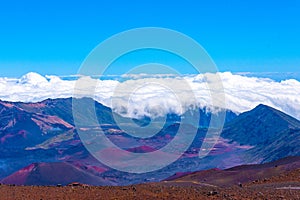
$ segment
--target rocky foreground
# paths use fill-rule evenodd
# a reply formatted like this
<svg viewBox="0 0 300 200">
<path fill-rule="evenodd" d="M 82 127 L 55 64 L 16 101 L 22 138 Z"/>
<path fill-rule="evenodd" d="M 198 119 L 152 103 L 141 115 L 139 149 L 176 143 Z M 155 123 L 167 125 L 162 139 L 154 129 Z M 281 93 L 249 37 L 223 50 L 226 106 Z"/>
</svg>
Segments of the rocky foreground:
<svg viewBox="0 0 300 200">
<path fill-rule="evenodd" d="M 298 169 L 266 179 L 262 179 L 243 184 L 232 185 L 227 187 L 223 187 L 206 184 L 195 181 L 184 181 L 180 179 L 171 181 L 166 181 L 158 183 L 154 183 L 126 186 L 108 186 L 100 187 L 77 184 L 72 184 L 68 186 L 25 186 L 3 185 L 0 186 L 0 199 L 73 199 L 140 199 L 144 200 L 149 199 L 226 199 L 294 199 L 300 199 L 300 169 Z"/>
</svg>

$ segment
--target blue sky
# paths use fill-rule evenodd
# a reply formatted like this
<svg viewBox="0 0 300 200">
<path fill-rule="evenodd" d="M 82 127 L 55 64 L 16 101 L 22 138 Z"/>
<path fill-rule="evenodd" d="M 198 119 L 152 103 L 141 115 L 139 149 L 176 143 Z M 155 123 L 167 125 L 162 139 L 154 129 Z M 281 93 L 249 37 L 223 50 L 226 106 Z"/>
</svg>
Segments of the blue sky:
<svg viewBox="0 0 300 200">
<path fill-rule="evenodd" d="M 300 1 L 295 0 L 283 1 L 260 1 L 256 0 L 248 1 L 230 0 L 218 1 L 214 0 L 208 1 L 187 0 L 183 1 L 163 1 L 159 0 L 143 1 L 88 1 L 75 2 L 65 1 L 0 1 L 0 76 L 18 77 L 30 71 L 34 71 L 43 74 L 52 74 L 61 75 L 76 74 L 81 63 L 91 50 L 102 41 L 116 33 L 138 27 L 162 27 L 177 30 L 193 38 L 205 48 L 217 65 L 220 71 L 247 72 L 298 72 L 300 68 Z"/>
</svg>

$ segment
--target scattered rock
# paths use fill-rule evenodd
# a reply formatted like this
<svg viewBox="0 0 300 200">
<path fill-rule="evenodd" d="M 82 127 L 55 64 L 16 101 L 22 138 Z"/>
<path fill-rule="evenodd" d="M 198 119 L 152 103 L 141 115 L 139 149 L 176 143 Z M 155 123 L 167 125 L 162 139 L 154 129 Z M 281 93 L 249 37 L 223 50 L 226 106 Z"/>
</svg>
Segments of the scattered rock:
<svg viewBox="0 0 300 200">
<path fill-rule="evenodd" d="M 87 187 L 90 185 L 80 183 L 78 182 L 74 182 L 67 185 L 68 186 L 72 186 L 77 187 L 81 186 L 82 187 Z"/>
<path fill-rule="evenodd" d="M 136 188 L 137 187 L 133 186 L 130 188 L 135 192 L 136 192 Z"/>
<path fill-rule="evenodd" d="M 223 197 L 229 197 L 229 195 L 228 194 L 224 194 Z"/>
<path fill-rule="evenodd" d="M 207 196 L 213 196 L 218 194 L 218 192 L 216 191 L 209 191 L 207 194 Z"/>
<path fill-rule="evenodd" d="M 264 177 L 263 182 L 267 182 L 268 180 L 269 179 L 265 178 Z"/>
<path fill-rule="evenodd" d="M 80 183 L 78 182 L 75 182 L 68 184 L 68 186 L 80 186 Z"/>
</svg>

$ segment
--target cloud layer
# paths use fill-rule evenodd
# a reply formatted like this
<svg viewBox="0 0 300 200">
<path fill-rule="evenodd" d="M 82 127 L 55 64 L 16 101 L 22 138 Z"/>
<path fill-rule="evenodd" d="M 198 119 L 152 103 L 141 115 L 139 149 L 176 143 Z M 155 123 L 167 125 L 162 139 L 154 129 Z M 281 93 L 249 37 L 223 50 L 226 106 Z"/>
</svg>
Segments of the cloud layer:
<svg viewBox="0 0 300 200">
<path fill-rule="evenodd" d="M 127 76 L 122 79 L 101 80 L 88 77 L 80 77 L 76 80 L 54 76 L 48 76 L 44 77 L 35 73 L 29 73 L 18 79 L 4 78 L 0 78 L 0 99 L 8 101 L 35 102 L 41 101 L 48 98 L 64 98 L 74 96 L 74 90 L 78 96 L 88 96 L 107 106 L 111 107 L 117 112 L 132 117 L 148 116 L 152 117 L 161 116 L 171 112 L 180 114 L 189 108 L 194 106 L 203 107 L 210 107 L 217 106 L 224 107 L 238 113 L 249 110 L 262 103 L 271 106 L 300 119 L 300 82 L 293 79 L 285 80 L 280 82 L 265 78 L 249 77 L 239 75 L 235 75 L 229 72 L 225 72 L 217 74 L 221 78 L 226 100 L 223 104 L 218 102 L 213 104 L 211 97 L 211 89 L 216 90 L 215 86 L 220 86 L 220 82 L 215 79 L 216 74 L 211 74 L 188 75 L 179 77 L 170 75 L 152 76 L 141 75 Z M 208 83 L 214 87 L 209 89 Z"/>
</svg>

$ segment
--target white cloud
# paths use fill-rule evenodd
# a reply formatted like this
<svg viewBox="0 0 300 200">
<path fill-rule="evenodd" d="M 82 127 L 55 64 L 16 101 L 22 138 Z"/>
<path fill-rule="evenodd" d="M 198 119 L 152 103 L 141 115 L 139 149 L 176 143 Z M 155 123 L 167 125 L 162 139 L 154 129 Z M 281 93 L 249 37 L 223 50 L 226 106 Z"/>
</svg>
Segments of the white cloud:
<svg viewBox="0 0 300 200">
<path fill-rule="evenodd" d="M 73 96 L 74 88 L 76 84 L 77 95 L 91 97 L 103 104 L 111 107 L 116 111 L 132 117 L 136 117 L 145 115 L 153 117 L 163 115 L 169 112 L 181 113 L 192 106 L 196 106 L 203 107 L 212 105 L 208 83 L 216 88 L 218 84 L 215 79 L 216 75 L 212 74 L 186 75 L 181 77 L 171 76 L 155 76 L 142 74 L 142 76 L 134 75 L 135 76 L 127 75 L 125 81 L 111 80 L 97 80 L 89 77 L 79 76 L 77 83 L 75 79 L 60 78 L 56 76 L 48 76 L 44 77 L 35 73 L 29 73 L 18 79 L 4 78 L 0 78 L 0 99 L 8 101 L 37 102 L 49 98 L 64 98 Z M 251 109 L 261 103 L 274 107 L 300 119 L 300 82 L 293 79 L 286 80 L 279 82 L 265 78 L 247 77 L 239 75 L 234 75 L 228 72 L 223 73 L 218 73 L 222 81 L 226 98 L 226 104 L 224 105 L 217 103 L 218 106 L 221 106 L 236 112 L 243 112 Z M 194 93 L 196 98 L 192 98 Z"/>
</svg>

